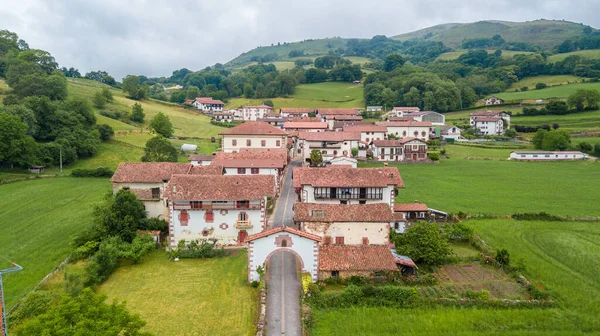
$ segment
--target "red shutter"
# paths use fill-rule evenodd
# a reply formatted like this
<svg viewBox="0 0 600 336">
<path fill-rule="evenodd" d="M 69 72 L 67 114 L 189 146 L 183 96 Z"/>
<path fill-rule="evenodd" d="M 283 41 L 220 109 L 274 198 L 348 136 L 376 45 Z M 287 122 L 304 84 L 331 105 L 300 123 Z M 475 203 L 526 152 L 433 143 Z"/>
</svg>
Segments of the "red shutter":
<svg viewBox="0 0 600 336">
<path fill-rule="evenodd" d="M 180 214 L 179 212 L 179 217 L 180 225 L 183 226 L 187 226 L 189 219 L 189 215 L 186 210 L 181 210 Z"/>
<path fill-rule="evenodd" d="M 207 210 L 205 214 L 205 218 L 206 222 L 213 222 L 214 220 L 214 214 L 212 210 Z"/>
<path fill-rule="evenodd" d="M 365 245 L 369 245 L 369 241 L 368 237 L 362 237 L 362 244 Z"/>
<path fill-rule="evenodd" d="M 335 237 L 335 244 L 338 245 L 344 245 L 344 237 Z"/>
</svg>

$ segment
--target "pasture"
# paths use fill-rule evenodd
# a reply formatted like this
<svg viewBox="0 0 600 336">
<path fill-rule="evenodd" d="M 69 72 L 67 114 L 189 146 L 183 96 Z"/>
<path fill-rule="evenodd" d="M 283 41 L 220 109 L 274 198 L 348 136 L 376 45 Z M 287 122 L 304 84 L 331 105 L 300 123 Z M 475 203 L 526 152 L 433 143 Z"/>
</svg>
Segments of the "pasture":
<svg viewBox="0 0 600 336">
<path fill-rule="evenodd" d="M 458 59 L 461 55 L 465 54 L 469 51 L 467 50 L 459 50 L 455 51 L 452 51 L 444 53 L 443 53 L 437 57 L 437 60 L 454 60 Z M 502 50 L 502 57 L 505 58 L 511 58 L 515 55 L 522 54 L 532 54 L 532 52 L 516 51 Z M 491 50 L 487 50 L 488 54 L 492 54 L 497 50 L 495 50 L 489 49 Z"/>
<path fill-rule="evenodd" d="M 504 309 L 444 308 L 425 307 L 417 309 L 370 308 L 362 307 L 322 310 L 312 309 L 313 324 L 311 335 L 422 335 L 447 334 L 490 335 L 569 335 L 600 332 L 600 323 L 597 318 L 600 308 L 597 303 L 600 299 L 600 243 L 600 228 L 597 223 L 520 221 L 506 220 L 474 220 L 465 222 L 489 244 L 496 248 L 507 248 L 512 260 L 523 258 L 526 266 L 525 274 L 529 279 L 541 281 L 551 294 L 557 308 L 547 309 Z"/>
<path fill-rule="evenodd" d="M 508 158 L 510 150 L 450 146 L 446 146 L 450 159 L 443 159 L 438 164 L 420 165 L 401 164 L 389 166 L 398 167 L 406 188 L 399 190 L 396 203 L 411 203 L 416 200 L 426 203 L 429 207 L 447 212 L 487 213 L 504 215 L 519 212 L 544 212 L 564 216 L 600 216 L 600 209 L 597 205 L 598 193 L 600 186 L 600 162 L 515 162 L 498 160 Z M 377 162 L 359 162 L 359 167 L 371 167 L 384 165 Z M 499 151 L 494 157 L 490 151 Z M 479 159 L 465 159 L 466 156 Z"/>
<path fill-rule="evenodd" d="M 600 59 L 600 49 L 594 49 L 592 50 L 582 50 L 566 53 L 556 54 L 548 57 L 548 62 L 553 63 L 562 61 L 566 58 L 573 55 L 582 56 L 580 57 L 591 59 Z"/>
<path fill-rule="evenodd" d="M 511 121 L 511 125 L 518 125 L 533 126 L 546 124 L 550 125 L 559 123 L 560 129 L 565 129 L 571 132 L 574 132 L 588 130 L 596 130 L 600 129 L 600 110 L 595 111 L 589 111 L 564 115 L 527 116 L 513 114 Z"/>
<path fill-rule="evenodd" d="M 570 84 L 551 87 L 539 90 L 535 90 L 514 92 L 506 92 L 495 94 L 499 98 L 507 100 L 520 100 L 537 99 L 560 98 L 565 98 L 577 91 L 579 89 L 593 89 L 600 90 L 600 83 L 579 83 L 577 84 Z"/>
<path fill-rule="evenodd" d="M 513 92 L 517 89 L 521 89 L 523 87 L 527 87 L 531 90 L 534 90 L 537 83 L 544 83 L 550 87 L 551 86 L 564 85 L 569 84 L 578 83 L 584 78 L 570 75 L 559 75 L 551 76 L 539 76 L 527 77 L 520 80 L 512 84 L 505 92 Z"/>
<path fill-rule="evenodd" d="M 143 330 L 158 335 L 250 335 L 255 334 L 254 319 L 257 313 L 257 290 L 252 288 L 246 283 L 247 275 L 247 256 L 245 251 L 241 251 L 237 256 L 209 259 L 182 259 L 177 262 L 170 261 L 164 251 L 156 251 L 145 257 L 140 264 L 122 264 L 99 289 L 99 292 L 108 296 L 110 300 L 126 301 L 129 310 L 140 315 L 147 323 Z"/>
<path fill-rule="evenodd" d="M 295 90 L 294 94 L 288 98 L 274 98 L 268 99 L 274 103 L 274 108 L 278 109 L 282 107 L 329 107 L 333 108 L 356 107 L 364 107 L 365 103 L 363 97 L 363 86 L 350 83 L 332 82 L 323 82 L 325 83 L 306 84 L 298 85 Z M 235 98 L 226 103 L 226 108 L 237 108 L 246 105 L 257 105 L 262 103 L 265 99 L 255 99 Z"/>
<path fill-rule="evenodd" d="M 0 185 L 0 195 L 9 196 L 0 198 L 0 268 L 9 267 L 8 259 L 22 265 L 25 270 L 3 276 L 6 294 L 5 300 L 8 310 L 14 305 L 70 254 L 71 248 L 69 244 L 72 237 L 88 228 L 92 222 L 93 205 L 101 201 L 103 196 L 111 189 L 107 179 L 91 178 L 44 178 L 3 185 Z"/>
</svg>

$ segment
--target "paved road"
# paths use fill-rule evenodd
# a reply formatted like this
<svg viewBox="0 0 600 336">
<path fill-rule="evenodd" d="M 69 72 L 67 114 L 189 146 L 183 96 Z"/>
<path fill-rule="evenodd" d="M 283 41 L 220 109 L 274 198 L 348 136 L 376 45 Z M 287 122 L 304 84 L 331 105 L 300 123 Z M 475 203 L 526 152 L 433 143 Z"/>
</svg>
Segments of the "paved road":
<svg viewBox="0 0 600 336">
<path fill-rule="evenodd" d="M 283 184 L 273 217 L 273 227 L 284 226 L 291 226 L 293 223 L 293 206 L 296 195 L 294 191 L 292 177 L 292 171 L 294 167 L 301 167 L 301 160 L 297 160 L 290 163 Z"/>
<path fill-rule="evenodd" d="M 295 255 L 289 252 L 283 251 L 274 253 L 270 258 L 268 269 L 268 275 L 267 279 L 268 283 L 267 300 L 267 336 L 292 335 L 301 335 L 300 308 L 299 298 L 301 286 L 297 272 Z M 272 223 L 273 227 L 284 226 L 289 226 L 293 224 L 293 206 L 296 196 L 294 192 L 292 177 L 292 168 L 301 166 L 301 160 L 290 163 L 288 168 L 276 207 Z"/>
<path fill-rule="evenodd" d="M 299 298 L 301 287 L 297 274 L 296 263 L 296 258 L 294 254 L 285 251 L 281 251 L 273 254 L 270 258 L 268 274 L 267 313 L 267 336 L 283 335 L 290 336 L 301 336 L 300 307 Z"/>
</svg>

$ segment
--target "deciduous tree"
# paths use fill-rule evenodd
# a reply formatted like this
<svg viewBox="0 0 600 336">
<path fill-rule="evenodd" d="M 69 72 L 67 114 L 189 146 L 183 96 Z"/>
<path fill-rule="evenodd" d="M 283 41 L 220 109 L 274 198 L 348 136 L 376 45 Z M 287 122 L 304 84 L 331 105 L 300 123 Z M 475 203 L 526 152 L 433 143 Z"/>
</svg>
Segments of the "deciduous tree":
<svg viewBox="0 0 600 336">
<path fill-rule="evenodd" d="M 174 131 L 173 126 L 168 117 L 164 113 L 160 112 L 151 120 L 150 125 L 153 131 L 165 137 L 169 137 L 172 136 Z"/>
<path fill-rule="evenodd" d="M 425 222 L 419 222 L 407 230 L 404 234 L 395 236 L 394 241 L 397 251 L 402 254 L 408 256 L 418 263 L 420 262 L 431 265 L 438 265 L 443 264 L 452 253 L 447 238 L 441 232 L 437 224 Z"/>
<path fill-rule="evenodd" d="M 133 121 L 140 123 L 144 123 L 145 113 L 143 112 L 143 108 L 140 103 L 136 102 L 132 107 L 132 111 L 130 119 Z"/>
<path fill-rule="evenodd" d="M 145 154 L 141 159 L 141 161 L 146 162 L 177 162 L 177 158 L 178 154 L 177 150 L 169 141 L 169 140 L 161 136 L 156 136 L 147 141 L 146 145 L 144 149 Z"/>
</svg>

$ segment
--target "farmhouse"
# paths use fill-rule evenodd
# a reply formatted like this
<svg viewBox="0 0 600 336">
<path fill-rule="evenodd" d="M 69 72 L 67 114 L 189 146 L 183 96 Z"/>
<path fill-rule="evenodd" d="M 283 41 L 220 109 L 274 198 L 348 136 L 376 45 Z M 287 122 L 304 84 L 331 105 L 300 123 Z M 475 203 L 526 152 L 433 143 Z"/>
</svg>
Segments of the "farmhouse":
<svg viewBox="0 0 600 336">
<path fill-rule="evenodd" d="M 352 148 L 358 147 L 360 139 L 360 134 L 353 132 L 338 132 L 328 131 L 326 132 L 300 132 L 298 138 L 298 155 L 301 152 L 303 160 L 307 162 L 310 161 L 310 154 L 312 150 L 317 150 L 321 151 L 324 161 L 330 160 L 339 156 L 350 156 L 352 152 Z"/>
<path fill-rule="evenodd" d="M 394 218 L 393 229 L 398 233 L 404 233 L 407 224 L 420 220 L 429 220 L 431 212 L 427 205 L 415 201 L 414 203 L 400 204 L 394 204 L 393 210 L 394 212 Z"/>
<path fill-rule="evenodd" d="M 318 116 L 324 119 L 328 116 L 358 116 L 359 114 L 359 109 L 357 108 L 320 108 L 316 110 L 317 117 Z"/>
<path fill-rule="evenodd" d="M 203 111 L 204 112 L 222 112 L 224 107 L 224 103 L 221 101 L 212 99 L 212 97 L 197 97 L 192 104 L 194 106 L 198 109 Z"/>
<path fill-rule="evenodd" d="M 325 115 L 321 117 L 328 125 L 331 131 L 334 127 L 335 122 L 359 122 L 363 119 L 362 116 L 356 115 L 351 115 L 347 114 L 349 115 Z"/>
<path fill-rule="evenodd" d="M 510 120 L 511 116 L 510 114 L 503 111 L 497 110 L 489 110 L 485 111 L 481 111 L 475 112 L 470 114 L 470 124 L 471 126 L 475 126 L 475 120 L 478 118 L 484 117 L 489 118 L 500 118 L 506 121 L 507 123 L 506 127 L 508 128 L 510 125 Z"/>
<path fill-rule="evenodd" d="M 333 126 L 332 128 L 330 127 L 331 130 L 336 131 L 342 131 L 345 127 L 349 126 L 368 125 L 373 125 L 373 123 L 368 121 L 358 121 L 360 120 L 352 121 L 339 121 L 334 119 Z"/>
<path fill-rule="evenodd" d="M 328 129 L 328 124 L 324 122 L 300 122 L 290 121 L 283 124 L 283 129 L 287 131 L 300 131 L 315 132 L 319 132 L 324 131 Z"/>
<path fill-rule="evenodd" d="M 346 278 L 354 276 L 374 277 L 378 272 L 393 271 L 397 271 L 398 267 L 389 247 L 382 245 L 321 245 L 319 249 L 319 279 L 336 278 Z"/>
<path fill-rule="evenodd" d="M 285 123 L 289 120 L 288 119 L 287 117 L 273 117 L 269 118 L 260 118 L 256 120 L 259 122 L 263 122 L 275 127 L 282 129 L 284 124 Z"/>
<path fill-rule="evenodd" d="M 456 126 L 451 126 L 445 125 L 440 127 L 440 138 L 443 140 L 447 140 L 451 139 L 451 141 L 457 141 L 461 138 L 461 134 L 462 130 L 460 128 Z"/>
<path fill-rule="evenodd" d="M 352 125 L 344 127 L 344 131 L 356 133 L 360 133 L 360 140 L 362 144 L 368 146 L 372 141 L 385 139 L 386 137 L 387 127 L 370 124 L 360 124 L 358 125 Z"/>
<path fill-rule="evenodd" d="M 222 150 L 227 153 L 230 152 L 237 152 L 244 148 L 286 148 L 287 142 L 287 133 L 282 130 L 263 122 L 246 122 L 234 127 L 220 133 L 222 137 Z"/>
<path fill-rule="evenodd" d="M 158 217 L 163 218 L 166 214 L 166 210 L 162 201 L 164 197 L 164 187 L 168 182 L 173 174 L 190 174 L 213 175 L 221 175 L 223 172 L 223 166 L 199 166 L 195 167 L 190 164 L 182 163 L 160 162 L 122 162 L 110 180 L 113 185 L 113 194 L 121 189 L 125 189 L 129 190 L 137 196 L 143 203 L 147 212 L 149 217 Z"/>
<path fill-rule="evenodd" d="M 299 201 L 309 203 L 342 204 L 361 204 L 384 203 L 391 209 L 394 203 L 394 198 L 397 193 L 397 188 L 405 188 L 397 168 L 386 167 L 374 168 L 359 168 L 331 167 L 323 168 L 300 167 L 293 170 L 294 187 L 298 196 Z"/>
<path fill-rule="evenodd" d="M 214 157 L 213 155 L 209 155 L 193 154 L 188 157 L 188 161 L 194 166 L 203 166 L 210 165 Z"/>
<path fill-rule="evenodd" d="M 299 229 L 311 234 L 317 235 L 323 239 L 324 244 L 349 245 L 387 245 L 389 241 L 389 232 L 390 224 L 394 219 L 391 211 L 388 205 L 381 203 L 344 205 L 333 204 L 295 203 L 294 208 L 294 222 Z"/>
<path fill-rule="evenodd" d="M 496 117 L 475 117 L 473 121 L 473 127 L 477 128 L 484 135 L 500 135 L 504 133 L 504 123 L 502 118 Z"/>
<path fill-rule="evenodd" d="M 485 103 L 485 105 L 497 105 L 505 103 L 503 102 L 505 101 L 497 97 L 493 96 L 490 97 L 486 98 Z"/>
<path fill-rule="evenodd" d="M 224 167 L 224 175 L 268 175 L 273 176 L 276 188 L 279 188 L 280 182 L 287 164 L 287 152 L 285 149 L 266 151 L 252 149 L 250 150 L 244 150 L 238 153 L 231 153 L 217 152 L 211 164 Z"/>
<path fill-rule="evenodd" d="M 428 151 L 427 143 L 423 140 L 411 137 L 407 137 L 397 140 L 377 140 L 373 141 L 372 149 L 373 151 L 373 157 L 380 161 L 403 161 L 414 162 L 427 160 L 427 149 Z"/>
<path fill-rule="evenodd" d="M 230 122 L 234 121 L 234 119 L 235 115 L 233 113 L 229 112 L 212 112 L 211 116 L 211 120 L 215 121 L 216 122 Z"/>
<path fill-rule="evenodd" d="M 255 121 L 265 118 L 265 115 L 273 112 L 273 108 L 269 106 L 265 105 L 259 105 L 257 106 L 245 106 L 238 110 L 239 116 L 242 120 L 247 121 Z"/>
<path fill-rule="evenodd" d="M 180 240 L 215 239 L 222 245 L 236 245 L 243 244 L 249 235 L 262 231 L 266 226 L 267 217 L 266 212 L 267 197 L 274 197 L 274 181 L 272 177 L 264 175 L 242 176 L 173 175 L 165 189 L 165 195 L 168 200 L 169 222 L 169 245 L 175 248 Z"/>
<path fill-rule="evenodd" d="M 587 159 L 590 157 L 586 154 L 578 151 L 512 151 L 509 158 L 511 160 L 543 161 L 551 161 L 574 160 L 580 160 Z"/>
<path fill-rule="evenodd" d="M 392 134 L 402 138 L 407 137 L 411 137 L 418 138 L 423 140 L 428 141 L 430 136 L 430 129 L 432 126 L 432 122 L 424 122 L 411 121 L 407 122 L 378 122 L 374 125 L 383 126 L 387 128 L 387 134 Z"/>
<path fill-rule="evenodd" d="M 405 116 L 406 113 L 415 112 L 419 112 L 421 108 L 417 107 L 394 107 L 392 110 L 392 115 L 394 116 L 401 117 Z"/>
<path fill-rule="evenodd" d="M 310 114 L 315 114 L 316 110 L 312 108 L 281 108 L 280 111 L 280 115 L 283 117 L 309 117 Z"/>
</svg>

